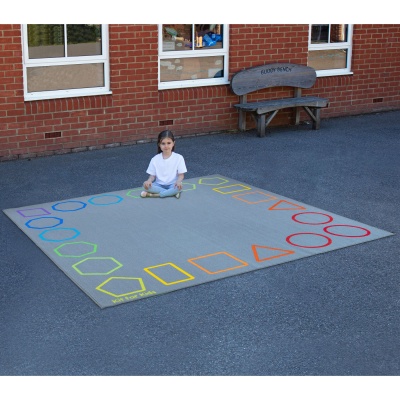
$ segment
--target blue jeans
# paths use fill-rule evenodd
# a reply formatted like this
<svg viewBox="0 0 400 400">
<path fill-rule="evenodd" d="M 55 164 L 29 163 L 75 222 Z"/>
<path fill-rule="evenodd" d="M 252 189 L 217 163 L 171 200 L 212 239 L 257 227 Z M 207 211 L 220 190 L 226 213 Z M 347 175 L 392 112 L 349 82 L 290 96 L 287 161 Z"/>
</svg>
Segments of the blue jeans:
<svg viewBox="0 0 400 400">
<path fill-rule="evenodd" d="M 147 192 L 155 194 L 159 194 L 160 198 L 174 196 L 179 192 L 178 188 L 175 187 L 175 183 L 174 183 L 170 185 L 161 185 L 157 183 L 153 182 L 151 187 L 149 189 L 145 189 Z"/>
</svg>

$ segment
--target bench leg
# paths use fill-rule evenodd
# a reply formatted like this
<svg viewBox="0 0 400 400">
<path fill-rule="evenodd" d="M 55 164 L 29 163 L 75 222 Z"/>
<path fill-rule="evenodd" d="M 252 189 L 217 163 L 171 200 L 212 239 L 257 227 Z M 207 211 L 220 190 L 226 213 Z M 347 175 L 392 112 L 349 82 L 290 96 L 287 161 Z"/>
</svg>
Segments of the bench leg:
<svg viewBox="0 0 400 400">
<path fill-rule="evenodd" d="M 301 108 L 299 107 L 295 107 L 295 125 L 299 125 L 300 121 L 300 114 Z"/>
<path fill-rule="evenodd" d="M 238 126 L 239 131 L 244 132 L 246 129 L 246 114 L 243 110 L 239 109 L 239 113 Z"/>
<path fill-rule="evenodd" d="M 313 121 L 313 128 L 314 130 L 318 130 L 320 127 L 320 115 L 321 109 L 319 108 L 313 108 L 314 112 L 308 107 L 303 107 L 305 110 L 309 115 Z"/>
<path fill-rule="evenodd" d="M 266 127 L 266 115 L 264 114 L 257 116 L 257 126 L 258 136 L 261 137 L 265 137 Z"/>
<path fill-rule="evenodd" d="M 314 130 L 318 130 L 320 127 L 320 114 L 321 110 L 320 108 L 316 108 L 315 111 L 315 121 L 313 121 L 313 128 Z"/>
<path fill-rule="evenodd" d="M 257 126 L 258 136 L 261 137 L 265 137 L 266 132 L 266 128 L 272 120 L 275 117 L 279 110 L 275 110 L 270 114 L 260 114 L 254 113 L 252 114 L 256 122 Z"/>
</svg>

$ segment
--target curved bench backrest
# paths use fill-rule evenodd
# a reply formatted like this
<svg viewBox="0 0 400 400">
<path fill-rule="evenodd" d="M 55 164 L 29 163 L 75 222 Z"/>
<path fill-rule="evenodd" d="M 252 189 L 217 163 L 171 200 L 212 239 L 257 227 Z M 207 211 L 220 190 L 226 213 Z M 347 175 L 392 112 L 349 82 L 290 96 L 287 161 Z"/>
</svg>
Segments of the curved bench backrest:
<svg viewBox="0 0 400 400">
<path fill-rule="evenodd" d="M 235 94 L 240 96 L 262 89 L 270 87 L 285 86 L 304 88 L 309 88 L 313 86 L 316 80 L 316 71 L 311 67 L 302 65 L 287 63 L 273 63 L 270 64 L 254 67 L 240 71 L 233 76 L 230 83 L 231 89 Z"/>
</svg>

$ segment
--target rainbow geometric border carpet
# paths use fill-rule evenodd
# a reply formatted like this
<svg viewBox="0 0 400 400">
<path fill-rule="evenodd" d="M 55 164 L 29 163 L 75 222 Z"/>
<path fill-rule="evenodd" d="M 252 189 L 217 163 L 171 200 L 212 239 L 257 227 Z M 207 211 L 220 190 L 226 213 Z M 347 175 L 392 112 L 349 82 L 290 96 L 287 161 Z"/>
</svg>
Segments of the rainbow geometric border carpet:
<svg viewBox="0 0 400 400">
<path fill-rule="evenodd" d="M 181 198 L 140 198 L 141 187 L 132 189 L 4 210 L 6 215 L 77 285 L 101 308 L 109 307 L 275 265 L 392 235 L 393 234 L 343 217 L 220 175 L 212 175 L 185 180 Z"/>
</svg>

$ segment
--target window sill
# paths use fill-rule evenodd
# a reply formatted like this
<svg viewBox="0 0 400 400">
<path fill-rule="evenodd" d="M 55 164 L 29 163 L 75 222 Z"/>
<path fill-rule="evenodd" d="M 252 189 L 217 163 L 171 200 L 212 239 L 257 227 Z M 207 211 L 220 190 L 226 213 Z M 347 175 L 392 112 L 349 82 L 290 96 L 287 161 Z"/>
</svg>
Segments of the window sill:
<svg viewBox="0 0 400 400">
<path fill-rule="evenodd" d="M 83 92 L 79 91 L 68 91 L 52 92 L 54 93 L 48 92 L 39 93 L 25 94 L 24 97 L 24 101 L 50 100 L 54 99 L 69 98 L 83 97 L 90 96 L 107 95 L 112 94 L 112 91 L 106 90 L 99 90 L 87 91 Z"/>
<path fill-rule="evenodd" d="M 349 71 L 342 71 L 328 70 L 324 70 L 326 71 L 320 70 L 322 71 L 316 71 L 317 78 L 318 77 L 323 77 L 334 76 L 353 75 L 353 72 Z"/>
<path fill-rule="evenodd" d="M 219 79 L 218 81 L 213 82 L 209 80 L 200 80 L 180 81 L 182 82 L 177 81 L 171 82 L 159 83 L 158 88 L 158 90 L 179 89 L 184 88 L 188 88 L 201 87 L 208 86 L 225 85 L 229 84 L 229 80 L 223 80 Z"/>
</svg>

